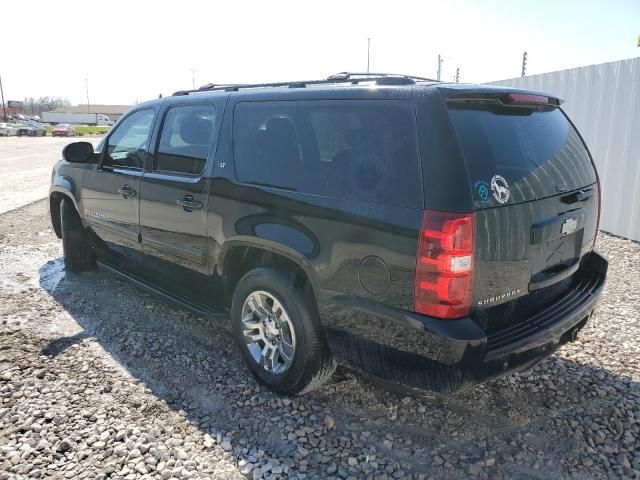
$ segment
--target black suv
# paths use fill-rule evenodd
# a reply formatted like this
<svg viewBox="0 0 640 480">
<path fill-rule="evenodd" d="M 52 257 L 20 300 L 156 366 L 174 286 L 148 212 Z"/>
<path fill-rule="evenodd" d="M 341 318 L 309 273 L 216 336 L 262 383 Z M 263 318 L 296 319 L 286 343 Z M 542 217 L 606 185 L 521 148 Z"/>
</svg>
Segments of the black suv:
<svg viewBox="0 0 640 480">
<path fill-rule="evenodd" d="M 591 316 L 606 279 L 607 261 L 593 250 L 599 219 L 600 187 L 594 164 L 580 135 L 552 96 L 506 88 L 442 83 L 412 76 L 344 73 L 325 80 L 255 85 L 208 86 L 137 105 L 121 118 L 95 150 L 86 141 L 69 144 L 53 171 L 50 205 L 52 223 L 63 244 L 65 264 L 70 272 L 94 268 L 96 260 L 193 308 L 211 313 L 230 311 L 231 328 L 252 374 L 273 390 L 287 394 L 303 393 L 323 383 L 338 363 L 384 379 L 443 392 L 455 391 L 501 374 L 529 367 L 575 336 Z"/>
</svg>

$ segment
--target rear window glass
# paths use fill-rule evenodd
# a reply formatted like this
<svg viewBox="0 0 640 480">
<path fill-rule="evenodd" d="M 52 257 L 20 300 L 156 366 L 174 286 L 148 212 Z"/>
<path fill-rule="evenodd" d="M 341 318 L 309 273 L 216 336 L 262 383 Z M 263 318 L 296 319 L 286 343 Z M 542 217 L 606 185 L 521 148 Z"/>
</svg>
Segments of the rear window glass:
<svg viewBox="0 0 640 480">
<path fill-rule="evenodd" d="M 422 207 L 417 153 L 415 120 L 409 104 L 395 101 L 295 101 L 282 102 L 247 102 L 238 104 L 234 116 L 234 140 L 236 172 L 240 181 L 294 191 L 373 203 L 398 205 L 418 208 Z"/>
<path fill-rule="evenodd" d="M 486 195 L 497 177 L 501 177 L 498 188 L 510 188 L 509 203 L 537 199 L 590 185 L 597 180 L 587 151 L 577 132 L 560 109 L 541 111 L 525 111 L 520 114 L 504 113 L 494 110 L 450 108 L 449 113 L 460 143 L 476 192 L 476 203 L 495 203 L 491 195 Z M 506 199 L 506 195 L 497 195 L 496 199 Z"/>
</svg>

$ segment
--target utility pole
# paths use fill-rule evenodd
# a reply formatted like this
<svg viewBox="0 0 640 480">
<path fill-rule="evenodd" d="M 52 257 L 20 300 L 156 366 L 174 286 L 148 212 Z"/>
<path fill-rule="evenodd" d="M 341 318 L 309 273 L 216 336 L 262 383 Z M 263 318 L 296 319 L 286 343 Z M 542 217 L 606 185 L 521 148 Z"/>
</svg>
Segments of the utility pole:
<svg viewBox="0 0 640 480">
<path fill-rule="evenodd" d="M 437 80 L 440 81 L 441 79 L 441 72 L 443 60 L 442 56 L 439 53 L 438 55 L 438 61 L 437 76 Z"/>
<path fill-rule="evenodd" d="M 367 66 L 366 73 L 369 73 L 370 71 L 370 49 L 371 39 L 369 36 L 367 39 Z"/>
<path fill-rule="evenodd" d="M 522 61 L 522 69 L 521 76 L 524 77 L 526 73 L 527 52 L 526 50 L 525 50 L 523 54 Z"/>
<path fill-rule="evenodd" d="M 459 67 L 457 68 L 456 69 L 455 82 L 458 83 L 459 83 L 460 69 Z"/>
<path fill-rule="evenodd" d="M 0 77 L 0 97 L 2 102 L 3 114 L 3 120 L 5 120 L 7 119 L 6 108 L 5 103 L 3 90 L 1 76 Z"/>
<path fill-rule="evenodd" d="M 196 89 L 195 84 L 195 74 L 196 70 L 195 67 L 193 67 L 190 69 L 192 73 L 192 87 L 194 91 Z"/>
<path fill-rule="evenodd" d="M 87 113 L 90 113 L 90 104 L 89 95 L 88 84 L 88 80 L 89 79 L 85 78 L 86 95 L 87 101 Z"/>
</svg>

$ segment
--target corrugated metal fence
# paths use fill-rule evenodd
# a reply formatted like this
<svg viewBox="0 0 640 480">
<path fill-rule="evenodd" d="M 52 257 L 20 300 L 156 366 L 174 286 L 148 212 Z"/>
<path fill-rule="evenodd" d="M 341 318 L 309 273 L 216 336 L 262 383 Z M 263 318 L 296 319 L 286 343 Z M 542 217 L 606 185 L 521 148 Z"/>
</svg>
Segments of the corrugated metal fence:
<svg viewBox="0 0 640 480">
<path fill-rule="evenodd" d="M 506 80 L 491 82 L 493 84 L 548 92 L 564 99 L 563 108 L 574 122 L 583 136 L 594 158 L 603 186 L 603 202 L 600 228 L 605 231 L 640 241 L 640 58 L 626 60 Z"/>
</svg>

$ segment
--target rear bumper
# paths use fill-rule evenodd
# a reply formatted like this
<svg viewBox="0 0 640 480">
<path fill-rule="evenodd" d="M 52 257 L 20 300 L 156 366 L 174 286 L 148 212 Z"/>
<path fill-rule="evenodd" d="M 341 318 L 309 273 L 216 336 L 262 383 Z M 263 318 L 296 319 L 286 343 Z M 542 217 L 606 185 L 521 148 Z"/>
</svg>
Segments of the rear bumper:
<svg viewBox="0 0 640 480">
<path fill-rule="evenodd" d="M 561 345 L 574 339 L 578 331 L 582 329 L 592 314 L 604 286 L 608 262 L 595 251 L 585 258 L 572 283 L 560 296 L 525 318 L 514 318 L 510 326 L 489 335 L 471 318 L 452 320 L 441 320 L 364 301 L 334 295 L 327 302 L 328 307 L 321 309 L 321 316 L 327 327 L 327 335 L 332 349 L 339 361 L 349 367 L 386 380 L 444 393 L 454 392 L 511 372 L 526 369 L 552 353 Z"/>
</svg>

